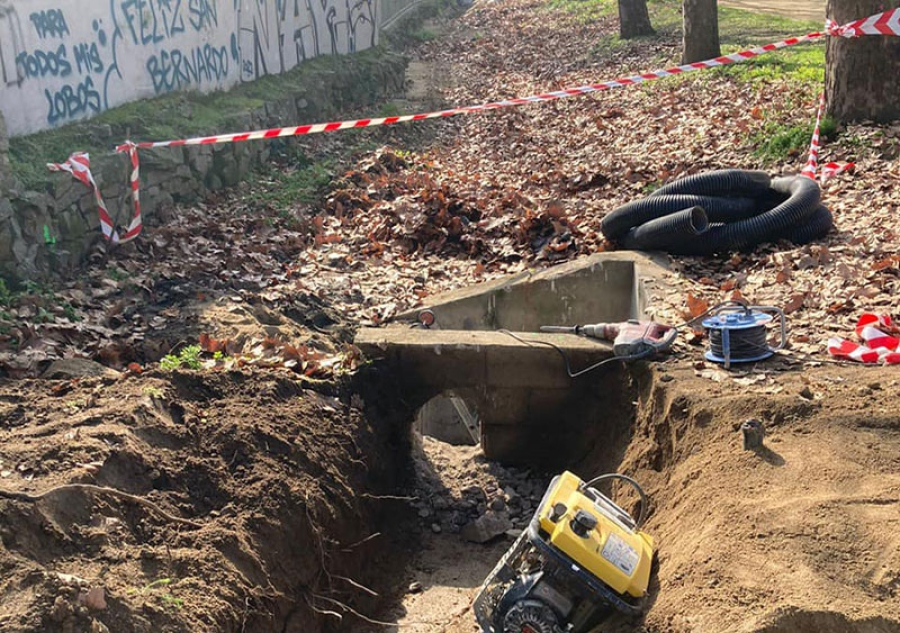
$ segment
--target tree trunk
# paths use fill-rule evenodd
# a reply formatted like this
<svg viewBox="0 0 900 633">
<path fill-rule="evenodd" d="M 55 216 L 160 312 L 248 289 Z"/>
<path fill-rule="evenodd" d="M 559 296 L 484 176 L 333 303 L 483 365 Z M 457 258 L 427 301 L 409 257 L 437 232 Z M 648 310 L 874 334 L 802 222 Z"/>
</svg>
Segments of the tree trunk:
<svg viewBox="0 0 900 633">
<path fill-rule="evenodd" d="M 651 24 L 647 7 L 646 0 L 618 0 L 618 7 L 620 23 L 620 37 L 623 39 L 628 39 L 639 36 L 653 35 L 655 32 Z"/>
<path fill-rule="evenodd" d="M 857 38 L 829 37 L 826 50 L 826 94 L 828 114 L 841 122 L 865 119 L 882 122 L 900 119 L 900 36 L 864 35 Z M 829 17 L 840 25 L 900 6 L 900 0 L 828 0 L 826 12 Z"/>
<path fill-rule="evenodd" d="M 714 58 L 721 55 L 718 28 L 717 0 L 683 0 L 683 46 L 682 65 Z"/>
</svg>

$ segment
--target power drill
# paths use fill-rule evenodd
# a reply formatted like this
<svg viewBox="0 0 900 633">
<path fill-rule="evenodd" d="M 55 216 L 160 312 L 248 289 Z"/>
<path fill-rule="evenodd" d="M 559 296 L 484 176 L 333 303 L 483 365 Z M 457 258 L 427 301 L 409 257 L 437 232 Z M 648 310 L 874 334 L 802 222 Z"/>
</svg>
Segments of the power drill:
<svg viewBox="0 0 900 633">
<path fill-rule="evenodd" d="M 557 333 L 569 333 L 613 342 L 613 352 L 616 357 L 626 358 L 651 356 L 656 353 L 666 351 L 670 348 L 677 334 L 677 329 L 652 321 L 642 321 L 634 319 L 621 323 L 601 323 L 589 325 L 563 326 L 541 326 L 539 331 Z"/>
</svg>

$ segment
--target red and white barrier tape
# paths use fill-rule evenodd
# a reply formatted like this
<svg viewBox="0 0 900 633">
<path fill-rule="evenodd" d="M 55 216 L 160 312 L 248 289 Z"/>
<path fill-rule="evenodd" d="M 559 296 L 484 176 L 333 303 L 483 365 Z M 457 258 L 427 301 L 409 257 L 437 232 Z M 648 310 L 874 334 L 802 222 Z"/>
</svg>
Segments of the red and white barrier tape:
<svg viewBox="0 0 900 633">
<path fill-rule="evenodd" d="M 856 326 L 856 333 L 865 344 L 858 343 L 838 338 L 833 338 L 828 341 L 828 352 L 836 358 L 866 363 L 900 364 L 900 353 L 898 349 L 900 345 L 900 337 L 887 335 L 882 329 L 897 330 L 889 316 L 881 316 L 865 312 L 860 318 Z"/>
<path fill-rule="evenodd" d="M 825 34 L 817 32 L 723 56 L 717 58 L 613 80 L 535 95 L 426 113 L 388 117 L 302 125 L 186 139 L 157 142 L 141 142 L 135 144 L 140 149 L 226 143 L 294 136 L 415 121 L 466 114 L 555 100 L 638 84 L 657 79 L 749 60 L 766 53 L 822 38 Z M 122 150 L 128 145 L 123 145 L 116 149 Z"/>
<path fill-rule="evenodd" d="M 825 106 L 825 96 L 822 92 L 818 108 L 815 125 L 810 146 L 809 157 L 805 167 L 801 170 L 801 174 L 810 178 L 816 181 L 818 168 L 818 158 L 820 146 L 820 128 Z M 829 179 L 843 172 L 852 170 L 856 167 L 854 163 L 842 163 L 830 162 L 822 167 L 821 180 L 823 184 Z"/>
<path fill-rule="evenodd" d="M 92 188 L 98 206 L 101 231 L 108 241 L 115 243 L 124 243 L 133 239 L 140 233 L 142 226 L 140 210 L 138 199 L 138 187 L 137 174 L 132 172 L 132 186 L 135 197 L 135 213 L 131 223 L 124 235 L 120 236 L 116 230 L 114 221 L 110 215 L 106 204 L 90 170 L 90 161 L 88 153 L 77 152 L 71 155 L 68 160 L 63 163 L 48 163 L 47 167 L 52 171 L 62 171 L 70 173 L 73 177 L 87 186 Z M 134 149 L 133 160 L 136 165 L 137 153 Z"/>
<path fill-rule="evenodd" d="M 417 114 L 302 125 L 169 141 L 136 143 L 127 141 L 116 148 L 117 152 L 129 154 L 132 163 L 131 186 L 134 196 L 135 210 L 134 219 L 121 239 L 116 232 L 89 169 L 86 154 L 73 154 L 68 163 L 76 156 L 85 156 L 85 161 L 81 167 L 69 169 L 60 165 L 55 166 L 74 174 L 76 168 L 88 178 L 76 177 L 87 185 L 93 186 L 100 210 L 101 226 L 107 239 L 114 242 L 131 240 L 141 231 L 139 195 L 139 168 L 138 149 L 142 149 L 226 143 L 278 138 L 369 127 L 467 114 L 554 100 L 638 84 L 668 76 L 747 61 L 763 54 L 799 44 L 818 40 L 827 34 L 845 37 L 857 37 L 863 35 L 900 35 L 900 8 L 840 26 L 829 21 L 827 33 L 816 32 L 712 59 L 609 81 L 519 98 Z M 818 161 L 818 119 L 814 138 L 815 160 L 811 153 L 810 161 L 815 161 L 811 177 L 815 178 L 815 167 Z M 808 175 L 809 161 L 803 171 Z"/>
<path fill-rule="evenodd" d="M 853 38 L 868 35 L 893 35 L 900 36 L 900 7 L 842 25 L 838 25 L 831 19 L 826 20 L 826 35 L 848 38 Z"/>
</svg>

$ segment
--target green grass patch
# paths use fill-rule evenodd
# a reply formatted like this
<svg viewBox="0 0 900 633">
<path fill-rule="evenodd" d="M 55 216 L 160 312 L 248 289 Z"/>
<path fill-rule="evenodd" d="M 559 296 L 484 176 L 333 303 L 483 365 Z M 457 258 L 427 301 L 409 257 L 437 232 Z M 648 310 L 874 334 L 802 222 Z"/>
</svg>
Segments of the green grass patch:
<svg viewBox="0 0 900 633">
<path fill-rule="evenodd" d="M 719 6 L 719 33 L 722 52 L 726 54 L 821 30 L 819 23 Z M 823 41 L 796 46 L 763 55 L 751 61 L 735 64 L 713 72 L 723 72 L 739 79 L 752 82 L 764 82 L 778 79 L 812 85 L 821 85 L 824 80 L 825 57 Z M 586 23 L 618 15 L 617 1 L 611 0 L 550 0 L 546 6 L 550 9 L 561 10 L 576 16 L 579 22 Z M 650 0 L 648 6 L 652 24 L 657 33 L 655 38 L 668 39 L 681 36 L 682 14 L 681 3 L 670 0 Z M 645 40 L 651 40 L 655 37 L 621 40 L 615 32 L 598 39 L 590 52 L 593 58 L 611 57 L 613 53 L 642 47 Z M 661 65 L 677 64 L 678 60 L 661 60 Z"/>
<path fill-rule="evenodd" d="M 798 45 L 772 53 L 767 53 L 750 61 L 729 66 L 723 71 L 734 77 L 751 82 L 767 82 L 775 80 L 784 80 L 796 83 L 820 86 L 824 83 L 825 59 L 824 41 Z M 725 7 L 719 7 L 720 37 L 723 53 L 731 53 L 818 31 L 822 25 L 812 22 L 792 19 L 770 14 L 763 14 Z"/>
<path fill-rule="evenodd" d="M 201 349 L 199 345 L 192 345 L 182 349 L 179 354 L 169 354 L 163 357 L 160 361 L 160 368 L 165 371 L 172 371 L 181 368 L 196 370 L 201 369 L 203 365 L 200 357 Z M 151 588 L 156 585 L 152 583 L 145 588 Z M 162 580 L 153 582 L 162 584 Z"/>
<path fill-rule="evenodd" d="M 763 130 L 753 136 L 751 141 L 756 148 L 753 155 L 769 162 L 776 162 L 805 154 L 809 147 L 814 127 L 811 123 L 792 125 L 787 125 L 783 123 L 771 122 L 764 126 Z M 820 135 L 824 140 L 834 135 L 837 128 L 836 123 L 832 118 L 824 117 L 820 126 Z"/>
<path fill-rule="evenodd" d="M 437 38 L 437 34 L 433 31 L 427 28 L 423 28 L 413 31 L 410 35 L 411 39 L 416 42 L 420 42 L 420 43 L 432 41 Z"/>
<path fill-rule="evenodd" d="M 402 115 L 403 113 L 399 105 L 393 101 L 389 101 L 382 105 L 379 111 L 379 116 L 383 118 L 398 116 Z"/>
<path fill-rule="evenodd" d="M 750 46 L 766 44 L 793 36 L 798 36 L 821 30 L 822 26 L 820 23 L 798 20 L 767 13 L 760 13 L 734 8 L 719 6 L 720 39 L 723 45 L 728 44 L 746 48 Z"/>
<path fill-rule="evenodd" d="M 328 160 L 303 164 L 302 160 L 299 164 L 291 168 L 277 168 L 254 174 L 250 178 L 255 203 L 270 207 L 282 212 L 288 212 L 299 203 L 312 203 L 319 199 L 331 183 L 334 177 L 335 164 Z"/>
</svg>

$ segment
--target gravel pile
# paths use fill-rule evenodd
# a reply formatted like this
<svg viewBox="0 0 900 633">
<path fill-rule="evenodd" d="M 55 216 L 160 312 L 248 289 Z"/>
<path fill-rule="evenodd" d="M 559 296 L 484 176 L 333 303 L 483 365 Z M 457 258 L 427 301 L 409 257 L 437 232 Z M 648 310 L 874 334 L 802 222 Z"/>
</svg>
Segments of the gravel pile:
<svg viewBox="0 0 900 633">
<path fill-rule="evenodd" d="M 486 460 L 478 447 L 449 445 L 426 436 L 422 438 L 414 457 L 417 478 L 412 496 L 416 498 L 414 504 L 423 527 L 437 533 L 458 533 L 468 540 L 476 542 L 485 542 L 506 533 L 517 533 L 528 524 L 543 497 L 552 475 L 514 467 L 504 467 Z"/>
</svg>

